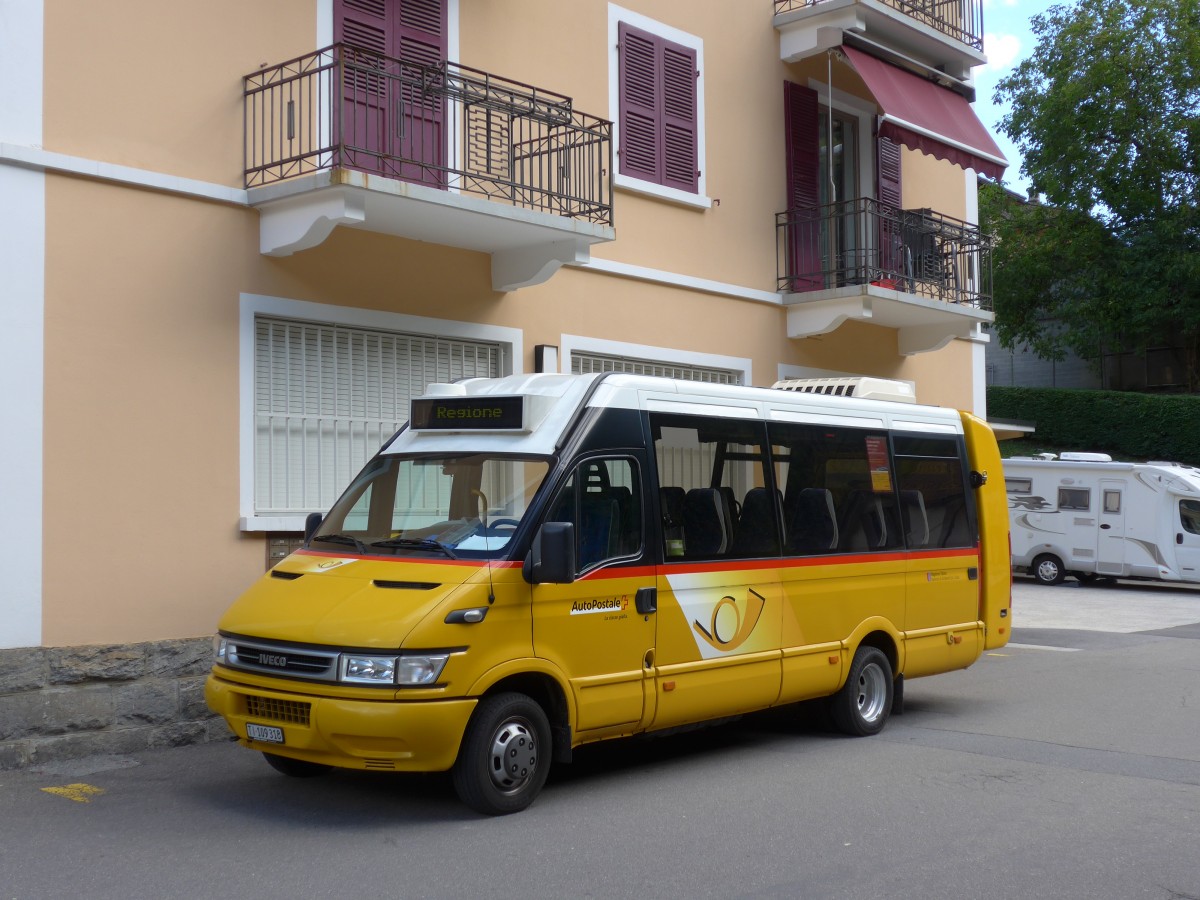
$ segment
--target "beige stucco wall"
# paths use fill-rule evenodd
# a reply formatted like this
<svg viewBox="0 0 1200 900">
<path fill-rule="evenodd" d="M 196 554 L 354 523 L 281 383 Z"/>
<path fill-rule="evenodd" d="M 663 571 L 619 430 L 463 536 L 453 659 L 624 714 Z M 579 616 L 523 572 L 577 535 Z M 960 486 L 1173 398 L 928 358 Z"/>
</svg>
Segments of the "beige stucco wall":
<svg viewBox="0 0 1200 900">
<path fill-rule="evenodd" d="M 240 532 L 239 296 L 244 293 L 519 328 L 523 335 L 522 371 L 532 370 L 535 344 L 559 344 L 565 334 L 751 360 L 755 384 L 771 384 L 781 364 L 915 380 L 922 402 L 963 407 L 971 405 L 971 346 L 959 341 L 935 353 L 900 357 L 894 330 L 853 322 L 819 338 L 788 339 L 783 306 L 566 267 L 544 285 L 502 295 L 491 290 L 487 256 L 340 227 L 319 247 L 277 260 L 258 253 L 258 214 L 244 207 L 52 173 L 46 178 L 45 443 L 43 622 L 46 645 L 144 641 L 208 634 L 229 601 L 265 568 L 265 537 Z M 315 48 L 316 6 L 275 0 L 252 4 L 221 0 L 200 7 L 125 0 L 118 7 L 49 1 L 46 9 L 45 148 L 55 152 L 238 188 L 242 169 L 241 75 Z M 782 81 L 807 75 L 780 64 L 775 33 L 754 15 L 731 16 L 719 5 L 646 0 L 637 11 L 705 38 L 708 195 L 721 203 L 702 211 L 618 190 L 616 242 L 595 248 L 594 256 L 760 291 L 775 289 L 774 214 L 784 206 Z M 573 96 L 584 111 L 608 117 L 607 5 L 602 2 L 507 1 L 462 3 L 462 62 Z M 905 157 L 905 202 L 961 216 L 966 207 L 962 170 L 910 152 Z"/>
<path fill-rule="evenodd" d="M 117 3 L 93 3 L 45 0 L 44 144 L 56 152 L 240 187 L 242 167 L 242 77 L 265 64 L 278 64 L 315 49 L 316 0 L 256 0 L 251 4 L 230 0 L 208 0 L 201 4 L 164 3 L 159 0 L 121 0 Z"/>
</svg>

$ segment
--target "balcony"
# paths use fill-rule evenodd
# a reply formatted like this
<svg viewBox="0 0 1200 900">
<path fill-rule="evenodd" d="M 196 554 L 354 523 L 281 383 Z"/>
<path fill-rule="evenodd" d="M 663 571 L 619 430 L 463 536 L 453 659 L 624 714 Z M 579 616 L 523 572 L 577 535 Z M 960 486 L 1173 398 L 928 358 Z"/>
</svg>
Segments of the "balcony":
<svg viewBox="0 0 1200 900">
<path fill-rule="evenodd" d="M 857 320 L 896 329 L 900 354 L 907 355 L 939 349 L 953 339 L 979 337 L 981 324 L 991 322 L 991 236 L 980 231 L 978 227 L 925 209 L 901 210 L 870 199 L 856 199 L 815 208 L 790 210 L 776 215 L 778 288 L 786 297 L 789 338 L 808 337 L 833 331 L 846 321 Z"/>
<path fill-rule="evenodd" d="M 321 244 L 338 225 L 491 254 L 493 289 L 503 292 L 546 281 L 564 263 L 587 262 L 592 244 L 613 240 L 612 123 L 577 111 L 568 97 L 450 62 L 431 65 L 339 44 L 245 76 L 245 183 L 251 204 L 260 211 L 260 252 L 282 257 Z"/>
<path fill-rule="evenodd" d="M 844 33 L 851 33 L 883 50 L 889 50 L 910 61 L 915 60 L 959 82 L 968 81 L 971 68 L 987 61 L 983 51 L 983 0 L 774 0 L 774 26 L 779 31 L 781 60 L 789 63 L 822 53 L 843 43 Z"/>
</svg>

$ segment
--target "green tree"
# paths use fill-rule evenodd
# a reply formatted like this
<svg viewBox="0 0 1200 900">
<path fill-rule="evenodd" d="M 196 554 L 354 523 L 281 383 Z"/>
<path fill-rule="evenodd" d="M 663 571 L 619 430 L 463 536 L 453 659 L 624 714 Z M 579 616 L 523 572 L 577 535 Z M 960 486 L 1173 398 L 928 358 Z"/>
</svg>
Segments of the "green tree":
<svg viewBox="0 0 1200 900">
<path fill-rule="evenodd" d="M 1023 152 L 1023 171 L 1041 202 L 1019 204 L 997 187 L 983 192 L 980 221 L 998 238 L 994 259 L 996 329 L 1003 345 L 1027 344 L 1043 357 L 1060 358 L 1066 350 L 1093 357 L 1102 345 L 1139 349 L 1165 333 L 1179 337 L 1188 351 L 1188 380 L 1191 390 L 1200 390 L 1200 0 L 1078 0 L 1072 5 L 1057 5 L 1031 20 L 1038 42 L 1034 53 L 998 85 L 996 101 L 1010 101 L 1011 111 L 999 125 Z"/>
</svg>

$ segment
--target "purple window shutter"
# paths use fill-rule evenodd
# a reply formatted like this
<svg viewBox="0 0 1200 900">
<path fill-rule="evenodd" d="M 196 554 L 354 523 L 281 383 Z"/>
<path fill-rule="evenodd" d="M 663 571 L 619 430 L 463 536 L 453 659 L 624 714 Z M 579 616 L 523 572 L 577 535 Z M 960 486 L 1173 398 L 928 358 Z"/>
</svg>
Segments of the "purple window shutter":
<svg viewBox="0 0 1200 900">
<path fill-rule="evenodd" d="M 879 216 L 880 267 L 883 275 L 898 275 L 906 272 L 902 242 L 900 211 L 902 206 L 901 179 L 901 154 L 899 145 L 884 136 L 877 139 L 877 165 Z"/>
<path fill-rule="evenodd" d="M 334 0 L 334 40 L 347 45 L 343 111 L 340 126 L 346 152 L 343 164 L 358 169 L 440 186 L 445 180 L 438 171 L 424 168 L 421 164 L 445 165 L 444 100 L 420 93 L 421 69 L 402 65 L 405 60 L 426 65 L 440 65 L 447 57 L 447 13 L 445 0 Z M 370 51 L 370 55 L 355 55 L 355 46 Z"/>
<path fill-rule="evenodd" d="M 819 101 L 816 91 L 792 82 L 785 82 L 785 130 L 786 144 L 788 235 L 790 290 L 794 292 L 812 291 L 822 288 L 820 248 L 821 224 L 819 207 L 820 201 Z"/>
<path fill-rule="evenodd" d="M 439 167 L 445 165 L 445 98 L 437 94 L 424 94 L 419 89 L 420 82 L 429 75 L 429 69 L 441 66 L 447 59 L 447 10 L 445 0 L 400 0 L 395 21 L 393 55 L 401 60 L 401 79 L 397 138 L 401 156 L 418 164 L 404 166 L 400 175 L 406 179 L 444 187 L 446 180 L 444 173 L 436 169 L 422 169 L 419 162 Z"/>
<path fill-rule="evenodd" d="M 634 177 L 691 192 L 698 187 L 697 152 L 696 52 L 690 49 L 621 23 L 619 27 L 620 66 L 619 85 L 619 116 L 621 131 L 620 172 Z"/>
<path fill-rule="evenodd" d="M 662 184 L 694 193 L 697 189 L 698 183 L 697 154 L 697 115 L 696 98 L 697 76 L 695 50 L 663 41 L 663 107 L 661 147 L 662 151 Z"/>
</svg>

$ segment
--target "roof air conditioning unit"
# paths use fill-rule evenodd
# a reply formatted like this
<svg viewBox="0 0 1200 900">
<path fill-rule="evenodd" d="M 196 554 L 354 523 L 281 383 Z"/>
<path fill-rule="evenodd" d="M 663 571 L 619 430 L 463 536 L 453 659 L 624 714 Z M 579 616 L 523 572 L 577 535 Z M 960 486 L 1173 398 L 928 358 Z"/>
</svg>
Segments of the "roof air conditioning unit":
<svg viewBox="0 0 1200 900">
<path fill-rule="evenodd" d="M 847 377 L 832 377 L 789 379 L 776 382 L 772 388 L 804 393 L 813 393 L 873 400 L 882 400 L 912 404 L 916 402 L 914 386 L 911 382 L 884 379 L 862 376 L 849 376 Z"/>
</svg>

